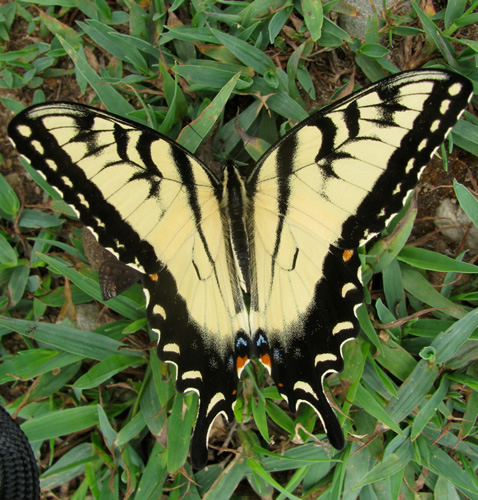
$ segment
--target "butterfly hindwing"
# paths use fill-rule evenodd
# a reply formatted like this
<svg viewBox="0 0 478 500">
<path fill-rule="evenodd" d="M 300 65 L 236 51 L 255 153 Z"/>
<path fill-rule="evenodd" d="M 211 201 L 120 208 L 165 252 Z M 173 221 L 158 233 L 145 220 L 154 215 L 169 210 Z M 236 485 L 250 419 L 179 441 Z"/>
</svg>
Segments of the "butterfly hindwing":
<svg viewBox="0 0 478 500">
<path fill-rule="evenodd" d="M 417 183 L 418 177 L 465 107 L 471 94 L 471 84 L 461 77 L 440 71 L 417 71 L 403 73 L 381 81 L 321 110 L 290 131 L 260 161 L 246 183 L 250 201 L 251 267 L 257 271 L 252 275 L 251 296 L 251 329 L 260 358 L 269 369 L 282 395 L 294 411 L 302 401 L 308 403 L 317 411 L 334 447 L 343 444 L 343 437 L 335 415 L 325 397 L 322 386 L 323 377 L 331 371 L 339 371 L 343 368 L 342 345 L 358 334 L 359 327 L 355 312 L 363 297 L 356 248 L 383 229 L 387 221 L 402 208 L 407 196 Z"/>
<path fill-rule="evenodd" d="M 388 220 L 399 211 L 427 162 L 466 106 L 473 88 L 465 78 L 444 71 L 426 70 L 396 74 L 331 105 L 296 126 L 265 154 L 245 180 L 233 165 L 226 166 L 222 183 L 208 168 L 179 145 L 148 128 L 105 112 L 79 105 L 60 103 L 35 106 L 16 116 L 8 128 L 17 148 L 78 213 L 80 219 L 121 261 L 142 273 L 149 325 L 159 336 L 158 351 L 160 358 L 176 366 L 178 390 L 198 392 L 200 404 L 192 445 L 193 464 L 199 468 L 207 462 L 207 435 L 218 413 L 232 418 L 238 377 L 254 352 L 269 371 L 293 411 L 304 401 L 316 410 L 334 447 L 344 446 L 343 433 L 322 387 L 325 375 L 343 369 L 342 345 L 359 334 L 356 310 L 363 298 L 357 247 L 382 230 Z M 104 277 L 101 285 L 114 293 L 121 283 Z M 250 294 L 250 311 L 246 307 L 241 286 Z"/>
</svg>

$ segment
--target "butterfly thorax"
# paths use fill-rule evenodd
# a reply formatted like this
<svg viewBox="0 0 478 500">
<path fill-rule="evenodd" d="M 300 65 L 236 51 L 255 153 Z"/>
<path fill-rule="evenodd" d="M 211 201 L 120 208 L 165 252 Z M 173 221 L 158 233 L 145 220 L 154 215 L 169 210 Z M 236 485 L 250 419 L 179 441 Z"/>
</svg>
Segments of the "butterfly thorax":
<svg viewBox="0 0 478 500">
<path fill-rule="evenodd" d="M 245 189 L 244 180 L 239 171 L 236 165 L 231 162 L 227 162 L 224 167 L 223 172 L 223 208 L 225 220 L 230 224 L 229 231 L 234 257 L 236 267 L 239 272 L 241 285 L 245 292 L 249 292 L 250 288 L 250 276 L 249 243 L 246 230 L 246 216 L 248 201 Z"/>
</svg>

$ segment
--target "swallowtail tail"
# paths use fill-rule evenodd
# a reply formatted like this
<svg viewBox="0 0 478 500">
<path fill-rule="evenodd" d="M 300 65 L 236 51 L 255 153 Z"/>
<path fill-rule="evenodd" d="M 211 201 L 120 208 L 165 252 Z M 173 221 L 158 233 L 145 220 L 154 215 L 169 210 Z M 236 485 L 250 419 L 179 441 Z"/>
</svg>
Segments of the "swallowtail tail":
<svg viewBox="0 0 478 500">
<path fill-rule="evenodd" d="M 340 449 L 344 444 L 343 432 L 322 388 L 325 375 L 343 369 L 342 346 L 358 334 L 359 327 L 355 312 L 363 297 L 357 248 L 383 229 L 390 217 L 399 211 L 421 172 L 467 105 L 473 88 L 466 78 L 441 70 L 421 70 L 394 75 L 334 103 L 300 123 L 268 150 L 245 179 L 232 163 L 225 166 L 222 179 L 181 146 L 153 130 L 112 114 L 77 104 L 55 103 L 33 106 L 13 118 L 8 131 L 17 148 L 74 209 L 83 223 L 122 261 L 142 273 L 150 328 L 159 335 L 158 357 L 177 367 L 177 390 L 196 392 L 201 399 L 192 443 L 193 465 L 201 468 L 207 461 L 208 432 L 219 413 L 232 420 L 238 379 L 252 355 L 260 359 L 292 410 L 307 402 L 319 415 L 332 445 Z M 250 298 L 250 307 L 245 304 L 245 292 Z"/>
</svg>

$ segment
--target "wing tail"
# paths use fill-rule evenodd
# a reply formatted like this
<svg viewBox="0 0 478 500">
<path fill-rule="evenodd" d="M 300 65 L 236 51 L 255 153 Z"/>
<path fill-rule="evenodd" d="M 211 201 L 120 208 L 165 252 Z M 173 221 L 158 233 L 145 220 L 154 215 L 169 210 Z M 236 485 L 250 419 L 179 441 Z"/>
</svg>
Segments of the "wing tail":
<svg viewBox="0 0 478 500">
<path fill-rule="evenodd" d="M 150 327 L 158 336 L 158 356 L 162 361 L 175 365 L 177 370 L 176 389 L 182 392 L 196 392 L 199 398 L 199 409 L 191 447 L 191 458 L 195 469 L 201 469 L 206 465 L 208 456 L 208 437 L 214 421 L 220 413 L 230 421 L 234 419 L 233 407 L 237 393 L 238 375 L 249 358 L 249 344 L 245 332 L 238 332 L 235 343 L 233 339 L 225 339 L 221 343 L 219 337 L 210 335 L 200 329 L 197 323 L 192 320 L 188 314 L 187 304 L 177 292 L 174 277 L 164 268 L 158 275 L 145 275 L 144 280 L 145 292 L 148 299 L 147 310 Z"/>
<path fill-rule="evenodd" d="M 323 383 L 325 376 L 332 372 L 340 372 L 343 368 L 342 348 L 345 343 L 358 335 L 359 324 L 355 314 L 356 307 L 363 301 L 363 291 L 359 276 L 360 261 L 357 252 L 345 251 L 332 247 L 324 262 L 324 272 L 327 276 L 334 270 L 334 279 L 320 281 L 316 286 L 314 303 L 301 320 L 285 334 L 266 334 L 259 329 L 255 335 L 253 344 L 261 361 L 271 360 L 271 374 L 281 394 L 288 403 L 291 411 L 296 411 L 302 402 L 308 404 L 317 412 L 331 443 L 335 448 L 340 449 L 344 446 L 344 438 L 337 418 L 324 392 Z M 338 311 L 336 305 L 340 302 L 347 306 Z"/>
</svg>

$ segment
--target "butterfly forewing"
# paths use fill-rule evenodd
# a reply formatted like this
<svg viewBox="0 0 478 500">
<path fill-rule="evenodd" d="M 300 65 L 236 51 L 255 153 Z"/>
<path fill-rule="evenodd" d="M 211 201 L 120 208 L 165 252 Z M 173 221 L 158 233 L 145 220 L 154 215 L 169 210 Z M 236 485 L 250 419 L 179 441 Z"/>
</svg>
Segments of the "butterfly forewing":
<svg viewBox="0 0 478 500">
<path fill-rule="evenodd" d="M 330 371 L 339 371 L 343 368 L 342 345 L 357 335 L 359 327 L 355 312 L 363 297 L 356 248 L 383 229 L 387 221 L 402 207 L 409 192 L 415 187 L 420 173 L 466 106 L 471 93 L 470 84 L 463 78 L 440 71 L 420 71 L 405 73 L 386 79 L 318 112 L 290 132 L 262 158 L 248 180 L 247 186 L 251 197 L 250 212 L 251 266 L 258 271 L 252 276 L 251 325 L 260 358 L 269 369 L 283 396 L 295 410 L 300 402 L 306 402 L 316 409 L 334 445 L 344 443 L 337 420 L 324 395 L 322 385 L 323 376 Z"/>
<path fill-rule="evenodd" d="M 192 445 L 193 463 L 199 468 L 207 462 L 207 435 L 219 412 L 232 419 L 238 374 L 249 360 L 252 346 L 293 411 L 304 401 L 318 412 L 332 444 L 339 449 L 344 445 L 343 433 L 322 388 L 325 374 L 343 369 L 342 344 L 356 336 L 359 328 L 355 312 L 363 297 L 356 248 L 381 230 L 393 214 L 398 212 L 427 162 L 467 104 L 472 88 L 468 80 L 444 71 L 411 71 L 390 77 L 328 107 L 298 125 L 266 153 L 246 180 L 228 167 L 222 184 L 202 163 L 177 144 L 144 126 L 85 106 L 60 103 L 33 107 L 14 118 L 8 130 L 18 149 L 77 212 L 102 243 L 127 264 L 142 272 L 150 328 L 159 335 L 158 353 L 162 359 L 177 366 L 177 389 L 199 393 L 200 405 Z M 242 283 L 251 293 L 251 307 L 248 313 L 240 288 Z"/>
</svg>

